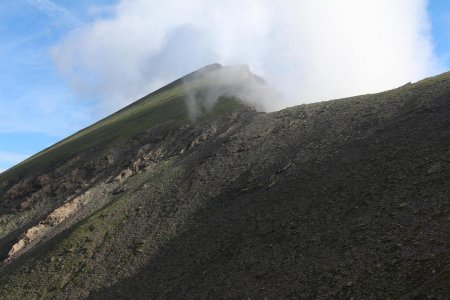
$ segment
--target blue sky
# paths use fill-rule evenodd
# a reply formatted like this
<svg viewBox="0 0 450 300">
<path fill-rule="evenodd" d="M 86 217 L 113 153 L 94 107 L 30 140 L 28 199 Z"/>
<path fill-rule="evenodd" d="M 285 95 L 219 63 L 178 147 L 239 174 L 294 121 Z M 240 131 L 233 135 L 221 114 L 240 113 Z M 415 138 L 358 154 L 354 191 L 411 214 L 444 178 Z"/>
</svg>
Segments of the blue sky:
<svg viewBox="0 0 450 300">
<path fill-rule="evenodd" d="M 435 47 L 436 54 L 443 59 L 448 70 L 450 67 L 450 2 L 443 0 L 431 0 L 428 5 L 428 11 L 429 11 L 432 28 L 432 34 Z"/>
<path fill-rule="evenodd" d="M 62 138 L 88 125 L 100 117 L 93 112 L 95 99 L 80 99 L 59 75 L 49 55 L 49 48 L 72 30 L 83 23 L 91 21 L 92 17 L 88 11 L 92 6 L 87 5 L 93 1 L 57 1 L 60 11 L 51 7 L 39 7 L 39 1 L 3 0 L 0 3 L 0 70 L 0 137 L 0 170 L 8 168 L 29 156 L 53 144 Z M 114 1 L 96 1 L 98 5 L 110 4 Z"/>
<path fill-rule="evenodd" d="M 285 68 L 265 68 L 269 63 L 263 59 L 254 61 L 255 56 L 267 57 L 258 50 L 268 48 L 266 39 L 250 40 L 245 49 L 223 51 L 223 44 L 218 51 L 209 51 L 208 42 L 215 45 L 220 43 L 209 36 L 218 32 L 237 41 L 242 37 L 257 36 L 275 31 L 266 28 L 265 23 L 260 21 L 264 13 L 254 16 L 255 22 L 244 24 L 240 27 L 257 28 L 247 32 L 238 27 L 234 29 L 219 27 L 208 33 L 201 23 L 195 23 L 189 18 L 202 12 L 179 13 L 178 3 L 172 19 L 181 19 L 180 23 L 166 25 L 177 29 L 172 31 L 164 31 L 162 35 L 150 29 L 151 25 L 145 22 L 136 26 L 149 26 L 148 31 L 141 32 L 144 37 L 160 36 L 164 44 L 150 59 L 144 54 L 135 52 L 116 43 L 109 47 L 100 48 L 89 37 L 102 28 L 102 20 L 113 18 L 119 19 L 123 9 L 125 19 L 137 6 L 126 0 L 120 2 L 112 0 L 60 0 L 0 0 L 0 171 L 9 168 L 20 161 L 84 127 L 164 83 L 208 62 L 204 58 L 221 62 L 241 62 L 241 58 L 260 73 L 284 72 Z M 99 86 L 90 86 L 86 79 L 78 85 L 70 72 L 64 73 L 64 58 L 87 57 L 99 49 L 106 52 L 100 55 L 108 56 L 110 50 L 114 55 L 114 45 L 120 45 L 119 57 L 133 57 L 144 56 L 149 65 L 148 69 L 135 68 L 139 76 L 134 79 L 133 68 L 126 70 L 128 66 L 141 66 L 142 58 L 126 61 L 123 66 L 117 65 L 117 77 L 108 77 L 110 70 L 104 66 L 111 62 L 105 61 L 104 65 L 92 64 L 82 70 L 85 77 L 100 78 Z M 430 0 L 426 8 L 431 27 L 431 44 L 434 57 L 439 60 L 439 70 L 450 70 L 450 1 L 440 0 Z M 120 74 L 125 74 L 134 80 L 126 83 L 139 82 L 139 86 L 122 93 L 125 89 L 116 83 L 121 81 Z M 165 19 L 172 17 L 170 7 L 165 10 L 163 6 L 160 12 L 153 10 L 147 13 L 161 13 Z M 358 88 L 323 96 L 338 96 L 359 92 Z M 125 35 L 122 39 L 127 43 L 140 42 L 139 38 L 134 39 Z M 51 52 L 55 45 L 59 48 L 57 62 Z M 84 49 L 77 41 L 90 41 L 89 48 Z M 120 99 L 106 109 L 107 99 Z M 110 24 L 110 31 L 120 31 L 120 21 L 118 26 Z M 166 69 L 166 73 L 152 72 L 152 68 Z M 153 53 L 156 46 L 149 43 L 147 51 Z M 179 52 L 181 40 L 186 47 L 185 52 Z M 190 48 L 185 39 L 196 40 Z M 303 97 L 314 97 L 313 89 Z M 76 69 L 76 59 L 69 67 Z M 110 38 L 105 38 L 104 45 L 108 45 Z M 206 45 L 199 52 L 198 44 Z M 395 87 L 399 80 L 391 82 Z M 305 45 L 297 45 L 301 50 Z M 76 37 L 77 30 L 82 33 Z M 113 86 L 119 86 L 116 92 Z"/>
</svg>

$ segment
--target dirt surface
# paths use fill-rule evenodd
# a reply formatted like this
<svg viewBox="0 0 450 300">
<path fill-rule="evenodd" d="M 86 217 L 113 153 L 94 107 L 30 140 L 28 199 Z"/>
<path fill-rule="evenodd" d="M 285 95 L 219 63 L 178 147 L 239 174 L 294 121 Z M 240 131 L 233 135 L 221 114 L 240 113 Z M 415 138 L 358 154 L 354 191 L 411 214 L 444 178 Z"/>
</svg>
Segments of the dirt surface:
<svg viewBox="0 0 450 300">
<path fill-rule="evenodd" d="M 189 125 L 175 126 L 169 121 L 99 155 L 93 150 L 69 161 L 59 163 L 55 169 L 67 174 L 65 190 L 58 193 L 55 185 L 56 171 L 12 183 L 3 183 L 3 237 L 0 241 L 0 254 L 6 255 L 24 232 L 52 216 L 58 216 L 53 236 L 40 242 L 0 270 L 0 298 L 113 299 L 205 299 L 228 298 L 283 299 L 448 299 L 450 284 L 450 76 L 445 74 L 439 77 L 383 93 L 299 106 L 268 114 L 243 109 Z M 87 192 L 96 192 L 88 207 L 77 214 L 67 199 Z M 70 214 L 59 214 L 70 207 Z"/>
</svg>

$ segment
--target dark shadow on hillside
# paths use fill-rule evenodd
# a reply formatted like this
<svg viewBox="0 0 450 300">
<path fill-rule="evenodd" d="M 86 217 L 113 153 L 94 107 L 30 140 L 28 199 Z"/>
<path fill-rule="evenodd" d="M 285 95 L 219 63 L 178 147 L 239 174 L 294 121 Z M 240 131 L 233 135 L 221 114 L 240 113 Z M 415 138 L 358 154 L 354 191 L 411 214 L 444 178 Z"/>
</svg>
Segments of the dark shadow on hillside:
<svg viewBox="0 0 450 300">
<path fill-rule="evenodd" d="M 291 161 L 292 167 L 279 175 L 280 179 L 272 185 L 250 188 L 237 181 L 221 196 L 211 200 L 195 217 L 192 227 L 162 248 L 157 256 L 133 276 L 114 285 L 92 294 L 90 298 L 161 298 L 165 299 L 232 298 L 357 298 L 399 298 L 403 296 L 446 295 L 450 278 L 448 251 L 450 244 L 449 200 L 450 180 L 450 113 L 448 97 L 438 99 L 438 108 L 429 107 L 417 108 L 412 101 L 401 108 L 395 120 L 364 138 L 351 141 L 329 155 L 305 162 Z M 296 141 L 291 145 L 293 154 L 302 141 Z M 269 168 L 261 171 L 261 177 L 268 177 Z"/>
</svg>

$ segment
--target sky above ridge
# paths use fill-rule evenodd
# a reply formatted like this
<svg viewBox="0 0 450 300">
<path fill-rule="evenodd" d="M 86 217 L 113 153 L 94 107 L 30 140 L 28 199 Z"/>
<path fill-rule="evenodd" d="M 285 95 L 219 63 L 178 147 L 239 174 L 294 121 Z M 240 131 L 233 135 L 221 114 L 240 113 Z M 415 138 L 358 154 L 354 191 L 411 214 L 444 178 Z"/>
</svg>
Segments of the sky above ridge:
<svg viewBox="0 0 450 300">
<path fill-rule="evenodd" d="M 284 97 L 266 109 L 270 111 L 297 104 L 381 91 L 443 72 L 450 69 L 450 0 L 341 0 L 297 0 L 275 1 L 263 0 L 225 1 L 203 0 L 170 0 L 166 1 L 144 0 L 0 0 L 0 172 L 161 86 L 185 74 L 210 63 L 233 64 L 248 64 L 252 71 L 266 78 Z"/>
</svg>

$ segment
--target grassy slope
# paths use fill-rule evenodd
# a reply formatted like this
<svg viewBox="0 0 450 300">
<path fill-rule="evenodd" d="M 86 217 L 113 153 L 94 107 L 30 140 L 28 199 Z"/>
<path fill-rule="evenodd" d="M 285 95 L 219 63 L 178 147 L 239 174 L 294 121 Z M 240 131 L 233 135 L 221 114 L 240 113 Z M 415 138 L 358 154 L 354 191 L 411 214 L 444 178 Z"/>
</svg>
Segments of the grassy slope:
<svg viewBox="0 0 450 300">
<path fill-rule="evenodd" d="M 93 148 L 98 150 L 105 149 L 112 145 L 131 138 L 139 133 L 169 120 L 175 121 L 177 126 L 191 122 L 185 102 L 186 95 L 211 83 L 199 79 L 191 80 L 183 85 L 183 80 L 189 79 L 190 74 L 183 78 L 177 80 L 139 100 L 119 111 L 40 152 L 5 172 L 0 175 L 0 181 L 6 180 L 36 173 L 52 167 L 57 163 L 89 149 Z M 231 111 L 243 105 L 233 99 L 222 99 L 208 112 L 200 117 L 207 118 L 225 112 Z"/>
</svg>

